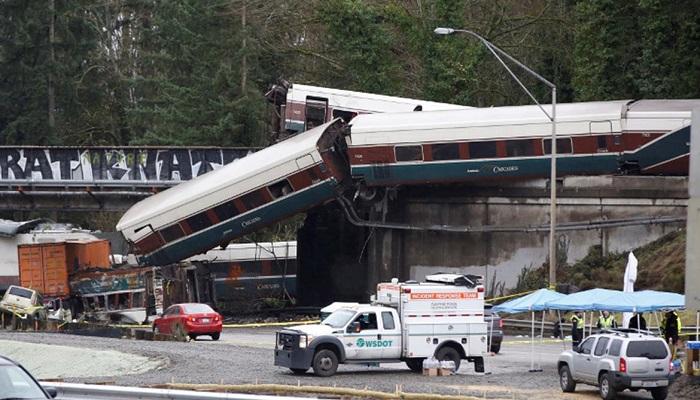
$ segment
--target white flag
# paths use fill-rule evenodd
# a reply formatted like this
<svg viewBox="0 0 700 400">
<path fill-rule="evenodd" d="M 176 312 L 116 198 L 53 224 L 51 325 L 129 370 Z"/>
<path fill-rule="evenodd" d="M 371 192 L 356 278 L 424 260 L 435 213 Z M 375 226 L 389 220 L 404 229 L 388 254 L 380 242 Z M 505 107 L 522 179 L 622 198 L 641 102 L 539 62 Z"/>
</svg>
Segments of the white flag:
<svg viewBox="0 0 700 400">
<path fill-rule="evenodd" d="M 636 281 L 637 277 L 637 272 L 638 260 L 631 251 L 629 254 L 628 261 L 624 275 L 623 292 L 634 292 L 634 285 Z M 629 327 L 629 322 L 632 317 L 632 313 L 627 312 L 623 314 L 623 327 Z"/>
</svg>

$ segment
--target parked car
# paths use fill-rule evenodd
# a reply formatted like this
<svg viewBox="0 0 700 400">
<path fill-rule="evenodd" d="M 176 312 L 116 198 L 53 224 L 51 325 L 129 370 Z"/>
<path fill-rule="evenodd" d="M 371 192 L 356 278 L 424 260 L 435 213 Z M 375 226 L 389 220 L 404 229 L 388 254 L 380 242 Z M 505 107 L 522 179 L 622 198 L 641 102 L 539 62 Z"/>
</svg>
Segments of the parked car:
<svg viewBox="0 0 700 400">
<path fill-rule="evenodd" d="M 633 329 L 613 329 L 587 337 L 575 350 L 567 350 L 559 355 L 558 366 L 560 385 L 564 392 L 574 392 L 577 382 L 598 386 L 600 395 L 604 400 L 614 399 L 618 392 L 628 389 L 635 391 L 642 389 L 650 391 L 654 400 L 666 399 L 671 378 L 670 369 L 671 358 L 668 346 L 663 339 L 652 335 L 647 332 Z"/>
<path fill-rule="evenodd" d="M 208 335 L 214 340 L 219 340 L 222 329 L 222 317 L 207 304 L 193 303 L 186 303 L 182 304 L 176 304 L 168 307 L 162 315 L 153 322 L 153 329 L 154 333 L 170 334 L 182 339 L 184 339 L 188 336 L 193 340 L 202 335 Z"/>
<path fill-rule="evenodd" d="M 484 319 L 487 324 L 488 341 L 489 349 L 491 352 L 499 354 L 503 337 L 503 319 L 495 312 L 491 312 L 492 305 L 488 304 L 485 304 Z M 492 328 L 494 332 L 491 332 Z"/>
<path fill-rule="evenodd" d="M 50 399 L 56 397 L 57 393 L 56 389 L 52 387 L 42 387 L 30 373 L 19 364 L 6 357 L 0 356 L 0 399 Z"/>
</svg>

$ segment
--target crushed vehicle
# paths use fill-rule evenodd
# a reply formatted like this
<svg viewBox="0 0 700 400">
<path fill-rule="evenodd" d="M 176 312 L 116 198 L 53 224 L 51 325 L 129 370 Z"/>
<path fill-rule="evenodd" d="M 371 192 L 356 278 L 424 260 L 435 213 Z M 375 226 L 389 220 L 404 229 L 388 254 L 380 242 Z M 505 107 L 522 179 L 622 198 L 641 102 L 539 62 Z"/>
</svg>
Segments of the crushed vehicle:
<svg viewBox="0 0 700 400">
<path fill-rule="evenodd" d="M 667 397 L 671 376 L 671 353 L 665 341 L 649 332 L 635 329 L 612 329 L 587 337 L 575 350 L 567 350 L 561 353 L 558 360 L 558 370 L 561 389 L 565 392 L 573 392 L 578 382 L 598 386 L 600 395 L 604 400 L 616 399 L 617 393 L 628 389 L 634 392 L 643 389 L 650 391 L 654 400 L 662 400 Z"/>
<path fill-rule="evenodd" d="M 11 284 L 0 301 L 0 312 L 6 315 L 2 321 L 9 320 L 13 324 L 12 329 L 16 328 L 20 320 L 29 320 L 44 321 L 47 316 L 47 312 L 44 306 L 42 296 L 38 291 L 28 288 L 12 285 Z"/>
<path fill-rule="evenodd" d="M 445 274 L 426 276 L 426 282 L 419 283 L 414 281 L 400 283 L 397 279 L 378 285 L 376 296 L 372 304 L 362 304 L 339 308 L 317 325 L 307 325 L 291 327 L 277 332 L 276 337 L 274 365 L 288 368 L 296 374 L 303 374 L 311 367 L 317 376 L 330 376 L 336 373 L 339 364 L 373 364 L 404 361 L 410 369 L 416 372 L 422 371 L 424 359 L 433 357 L 442 361 L 453 361 L 457 371 L 462 359 L 474 363 L 476 372 L 484 372 L 483 356 L 487 349 L 487 327 L 484 321 L 484 287 L 476 276 Z"/>
</svg>

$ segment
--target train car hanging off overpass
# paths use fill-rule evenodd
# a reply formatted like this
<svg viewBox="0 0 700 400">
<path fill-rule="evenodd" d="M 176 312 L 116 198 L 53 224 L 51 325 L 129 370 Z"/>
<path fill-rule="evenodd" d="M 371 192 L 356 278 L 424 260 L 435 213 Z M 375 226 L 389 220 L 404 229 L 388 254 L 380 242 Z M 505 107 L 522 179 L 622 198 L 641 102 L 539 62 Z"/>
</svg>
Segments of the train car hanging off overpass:
<svg viewBox="0 0 700 400">
<path fill-rule="evenodd" d="M 230 164 L 143 200 L 129 209 L 118 222 L 117 228 L 140 256 L 139 262 L 149 265 L 166 265 L 206 251 L 217 246 L 224 246 L 230 241 L 314 206 L 333 199 L 338 186 L 346 179 L 348 171 L 343 122 L 339 119 L 330 122 L 259 151 Z"/>
</svg>

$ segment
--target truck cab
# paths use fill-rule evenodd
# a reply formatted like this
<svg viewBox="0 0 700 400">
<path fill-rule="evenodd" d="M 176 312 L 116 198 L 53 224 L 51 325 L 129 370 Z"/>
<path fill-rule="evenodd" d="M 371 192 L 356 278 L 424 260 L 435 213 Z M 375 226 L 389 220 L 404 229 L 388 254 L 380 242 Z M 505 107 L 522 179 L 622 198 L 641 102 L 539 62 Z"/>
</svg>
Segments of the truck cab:
<svg viewBox="0 0 700 400">
<path fill-rule="evenodd" d="M 379 285 L 375 302 L 371 304 L 362 304 L 339 308 L 317 325 L 292 326 L 276 334 L 275 365 L 290 368 L 294 373 L 301 374 L 312 368 L 315 374 L 321 376 L 332 376 L 336 371 L 339 364 L 350 363 L 374 365 L 383 362 L 405 362 L 412 371 L 422 371 L 423 360 L 430 357 L 453 361 L 457 370 L 462 359 L 474 362 L 477 372 L 483 372 L 483 355 L 486 351 L 486 324 L 483 317 L 483 286 L 475 285 L 471 287 L 432 282 L 403 284 L 394 282 Z"/>
</svg>

